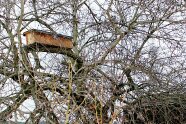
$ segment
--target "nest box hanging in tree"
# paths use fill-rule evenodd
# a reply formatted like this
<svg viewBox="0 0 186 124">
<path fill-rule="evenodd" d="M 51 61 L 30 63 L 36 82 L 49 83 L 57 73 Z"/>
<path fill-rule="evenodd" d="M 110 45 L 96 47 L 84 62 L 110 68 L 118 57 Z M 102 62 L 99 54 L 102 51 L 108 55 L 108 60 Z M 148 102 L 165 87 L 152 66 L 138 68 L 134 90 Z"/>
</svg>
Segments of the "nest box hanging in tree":
<svg viewBox="0 0 186 124">
<path fill-rule="evenodd" d="M 36 43 L 44 45 L 48 45 L 51 46 L 64 48 L 71 49 L 73 47 L 72 38 L 72 37 L 60 34 L 56 34 L 49 32 L 40 30 L 32 29 L 30 30 L 29 30 L 23 33 L 24 36 L 26 36 L 26 45 L 30 45 Z"/>
</svg>

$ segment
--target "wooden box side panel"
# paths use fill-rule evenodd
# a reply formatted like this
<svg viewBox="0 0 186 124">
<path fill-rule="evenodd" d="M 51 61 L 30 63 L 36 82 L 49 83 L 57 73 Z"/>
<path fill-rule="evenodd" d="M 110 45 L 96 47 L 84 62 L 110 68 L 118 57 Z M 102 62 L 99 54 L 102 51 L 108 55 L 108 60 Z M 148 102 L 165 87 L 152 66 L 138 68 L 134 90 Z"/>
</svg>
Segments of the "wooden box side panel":
<svg viewBox="0 0 186 124">
<path fill-rule="evenodd" d="M 26 34 L 26 43 L 27 45 L 31 44 L 35 42 L 35 38 L 34 33 L 30 33 Z"/>
<path fill-rule="evenodd" d="M 36 33 L 35 34 L 34 38 L 35 36 L 35 42 L 36 42 L 44 44 L 57 46 L 67 48 L 72 48 L 73 47 L 72 42 L 70 39 L 62 38 L 63 37 L 58 37 L 54 38 L 56 37 L 54 36 L 46 34 Z"/>
<path fill-rule="evenodd" d="M 72 40 L 65 38 L 62 37 L 60 38 L 59 39 L 62 47 L 69 48 L 73 48 L 73 45 Z"/>
</svg>

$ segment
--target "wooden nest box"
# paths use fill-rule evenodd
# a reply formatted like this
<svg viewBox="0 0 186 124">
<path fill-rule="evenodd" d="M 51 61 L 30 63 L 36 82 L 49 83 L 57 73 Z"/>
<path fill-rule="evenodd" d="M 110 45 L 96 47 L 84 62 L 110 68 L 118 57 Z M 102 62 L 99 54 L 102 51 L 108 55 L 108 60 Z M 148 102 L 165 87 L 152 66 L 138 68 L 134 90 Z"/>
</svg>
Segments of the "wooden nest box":
<svg viewBox="0 0 186 124">
<path fill-rule="evenodd" d="M 40 30 L 32 29 L 30 30 L 29 30 L 23 33 L 23 36 L 26 36 L 26 45 L 30 45 L 35 43 L 45 45 L 57 47 L 69 49 L 72 49 L 73 45 L 72 41 L 72 37 L 60 34 L 56 34 L 49 32 Z"/>
</svg>

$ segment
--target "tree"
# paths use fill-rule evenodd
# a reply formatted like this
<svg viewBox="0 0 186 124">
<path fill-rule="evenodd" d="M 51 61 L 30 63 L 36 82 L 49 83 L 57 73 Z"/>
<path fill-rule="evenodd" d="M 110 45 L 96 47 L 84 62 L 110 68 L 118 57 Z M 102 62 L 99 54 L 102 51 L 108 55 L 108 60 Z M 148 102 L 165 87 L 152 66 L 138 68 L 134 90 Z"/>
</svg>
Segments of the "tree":
<svg viewBox="0 0 186 124">
<path fill-rule="evenodd" d="M 58 124 L 62 122 L 69 123 L 112 123 L 116 121 L 119 123 L 147 123 L 152 122 L 159 123 L 163 121 L 163 123 L 182 123 L 186 120 L 180 114 L 174 115 L 176 119 L 170 120 L 165 116 L 176 111 L 175 102 L 180 112 L 185 113 L 185 94 L 185 66 L 185 28 L 186 24 L 185 20 L 186 16 L 185 3 L 183 0 L 172 0 L 168 2 L 165 0 L 151 0 L 147 1 L 139 0 L 128 0 L 124 1 L 120 0 L 95 1 L 87 0 L 72 0 L 68 1 L 64 0 L 1 0 L 0 21 L 0 46 L 1 50 L 0 57 L 0 69 L 1 79 L 0 87 L 1 91 L 0 104 L 2 109 L 0 113 L 0 121 L 10 120 L 19 121 L 21 118 L 26 123 L 37 123 L 42 122 Z M 73 39 L 73 50 L 68 50 L 60 49 L 56 53 L 42 52 L 36 49 L 30 50 L 24 48 L 25 40 L 21 34 L 25 31 L 33 28 L 38 29 L 47 30 L 55 34 L 59 33 L 72 35 Z M 33 109 L 25 104 L 29 99 L 34 105 Z M 163 118 L 162 121 L 157 119 L 160 114 Z M 152 114 L 155 108 L 158 114 Z M 38 62 L 43 68 L 38 68 Z M 160 108 L 166 112 L 160 113 Z M 35 55 L 38 55 L 38 59 L 35 59 Z"/>
</svg>

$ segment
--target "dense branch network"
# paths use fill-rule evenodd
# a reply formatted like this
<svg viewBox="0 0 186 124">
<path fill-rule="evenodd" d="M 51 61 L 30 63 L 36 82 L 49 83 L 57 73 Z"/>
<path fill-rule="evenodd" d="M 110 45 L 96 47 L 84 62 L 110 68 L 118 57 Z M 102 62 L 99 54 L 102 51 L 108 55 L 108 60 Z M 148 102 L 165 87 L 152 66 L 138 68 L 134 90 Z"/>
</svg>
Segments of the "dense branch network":
<svg viewBox="0 0 186 124">
<path fill-rule="evenodd" d="M 18 121 L 23 118 L 25 123 L 32 123 L 36 124 L 42 122 L 60 124 L 61 122 L 70 123 L 90 123 L 94 124 L 113 123 L 116 121 L 119 123 L 130 124 L 138 123 L 142 124 L 149 123 L 185 123 L 186 118 L 181 115 L 186 112 L 185 93 L 186 86 L 185 82 L 186 64 L 185 54 L 186 52 L 185 35 L 186 19 L 185 3 L 183 0 L 173 1 L 159 0 L 141 1 L 120 1 L 116 0 L 100 1 L 76 0 L 68 1 L 32 0 L 22 1 L 21 5 L 16 1 L 8 0 L 4 0 L 0 5 L 0 45 L 0 121 Z M 43 30 L 49 30 L 53 34 L 62 33 L 67 34 L 72 31 L 73 49 L 68 49 L 45 44 L 35 43 L 23 46 L 25 39 L 21 36 L 21 32 L 36 28 Z M 32 111 L 29 107 L 26 113 L 24 108 L 27 100 L 33 101 L 34 107 Z M 20 13 L 15 9 L 20 9 Z"/>
</svg>

